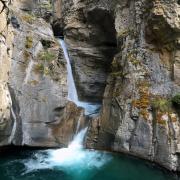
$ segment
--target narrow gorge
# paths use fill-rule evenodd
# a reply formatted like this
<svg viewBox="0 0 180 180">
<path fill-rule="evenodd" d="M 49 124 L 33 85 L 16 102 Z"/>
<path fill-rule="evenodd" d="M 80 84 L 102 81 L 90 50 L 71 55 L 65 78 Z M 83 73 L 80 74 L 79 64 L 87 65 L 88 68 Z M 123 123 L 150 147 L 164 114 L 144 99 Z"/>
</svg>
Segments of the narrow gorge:
<svg viewBox="0 0 180 180">
<path fill-rule="evenodd" d="M 38 179 L 87 180 L 100 179 L 125 180 L 178 180 L 180 171 L 180 2 L 175 0 L 30 0 L 0 0 L 0 107 L 0 172 L 2 172 L 2 180 L 34 180 Z"/>
</svg>

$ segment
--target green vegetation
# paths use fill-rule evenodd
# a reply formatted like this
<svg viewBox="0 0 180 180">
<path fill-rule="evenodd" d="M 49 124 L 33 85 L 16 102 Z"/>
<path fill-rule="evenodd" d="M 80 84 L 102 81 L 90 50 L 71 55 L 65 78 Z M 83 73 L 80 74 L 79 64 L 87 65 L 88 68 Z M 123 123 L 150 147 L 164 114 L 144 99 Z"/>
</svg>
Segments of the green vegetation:
<svg viewBox="0 0 180 180">
<path fill-rule="evenodd" d="M 41 9 L 45 9 L 49 11 L 51 11 L 53 9 L 52 4 L 50 1 L 48 2 L 43 3 L 45 2 L 42 3 L 41 1 L 40 5 Z"/>
<path fill-rule="evenodd" d="M 132 65 L 136 66 L 137 68 L 138 64 L 140 67 L 141 63 L 140 60 L 136 58 L 136 52 L 137 54 L 136 50 L 134 50 L 132 51 L 126 54 L 128 55 L 126 56 L 128 61 L 132 63 Z"/>
<path fill-rule="evenodd" d="M 31 55 L 28 49 L 29 49 L 33 47 L 33 40 L 32 36 L 26 36 L 25 43 L 25 48 L 26 48 L 23 53 L 24 60 L 27 61 L 29 60 L 27 59 L 29 59 Z"/>
<path fill-rule="evenodd" d="M 36 64 L 34 67 L 34 72 L 37 73 L 41 73 L 45 75 L 50 75 L 50 73 L 51 73 L 49 68 L 44 65 L 43 63 L 39 63 L 41 64 Z"/>
<path fill-rule="evenodd" d="M 36 17 L 32 14 L 25 14 L 22 16 L 22 20 L 30 24 L 33 24 L 36 19 Z"/>
<path fill-rule="evenodd" d="M 53 43 L 55 43 L 49 40 L 42 39 L 41 42 L 44 48 L 47 49 L 53 46 L 52 45 Z"/>
<path fill-rule="evenodd" d="M 127 38 L 125 37 L 129 36 L 136 37 L 137 35 L 134 29 L 132 28 L 126 28 L 122 30 L 117 33 L 117 39 Z"/>
<path fill-rule="evenodd" d="M 129 33 L 129 29 L 125 29 L 123 30 L 118 32 L 117 34 L 117 38 L 122 38 L 127 37 Z"/>
<path fill-rule="evenodd" d="M 119 72 L 112 72 L 111 75 L 112 76 L 115 78 L 116 77 L 120 77 L 124 78 L 129 74 L 121 71 L 117 71 Z"/>
<path fill-rule="evenodd" d="M 171 103 L 169 99 L 162 98 L 158 97 L 160 98 L 153 99 L 152 102 L 152 106 L 153 108 L 158 110 L 162 112 L 168 112 L 171 107 Z"/>
<path fill-rule="evenodd" d="M 33 44 L 33 40 L 32 36 L 27 36 L 25 42 L 25 47 L 28 49 L 32 48 Z"/>
<path fill-rule="evenodd" d="M 42 51 L 44 52 L 40 52 L 38 56 L 39 59 L 45 61 L 49 61 L 47 62 L 53 61 L 56 57 L 57 56 L 53 53 L 48 51 Z"/>
<path fill-rule="evenodd" d="M 48 67 L 45 67 L 44 69 L 44 73 L 45 75 L 49 75 L 50 73 L 50 71 Z"/>
<path fill-rule="evenodd" d="M 180 93 L 176 94 L 172 99 L 172 103 L 176 106 L 180 106 Z"/>
<path fill-rule="evenodd" d="M 36 64 L 34 67 L 34 72 L 36 73 L 40 73 L 38 72 L 43 73 L 44 73 L 44 66 L 41 62 L 40 64 Z"/>
<path fill-rule="evenodd" d="M 157 97 L 153 99 L 151 103 L 152 107 L 154 111 L 154 116 L 155 114 L 156 119 L 155 119 L 157 123 L 164 126 L 166 125 L 168 120 L 171 120 L 172 122 L 176 122 L 176 117 L 173 116 L 173 113 L 172 104 L 170 100 L 171 99 L 161 97 Z"/>
<path fill-rule="evenodd" d="M 30 57 L 30 52 L 29 52 L 26 50 L 25 49 L 23 53 L 24 58 L 25 62 L 26 60 L 27 62 Z"/>
<path fill-rule="evenodd" d="M 115 71 L 119 71 L 120 67 L 120 65 L 119 65 L 117 57 L 114 57 L 114 58 L 111 64 L 111 68 L 113 72 Z"/>
<path fill-rule="evenodd" d="M 49 50 L 49 52 L 46 48 L 46 50 L 39 52 L 39 54 L 37 56 L 37 62 L 39 62 L 35 65 L 34 70 L 37 73 L 41 73 L 45 75 L 49 75 L 53 74 L 53 71 L 51 67 L 54 63 L 54 60 L 56 60 L 57 54 L 52 51 Z"/>
</svg>

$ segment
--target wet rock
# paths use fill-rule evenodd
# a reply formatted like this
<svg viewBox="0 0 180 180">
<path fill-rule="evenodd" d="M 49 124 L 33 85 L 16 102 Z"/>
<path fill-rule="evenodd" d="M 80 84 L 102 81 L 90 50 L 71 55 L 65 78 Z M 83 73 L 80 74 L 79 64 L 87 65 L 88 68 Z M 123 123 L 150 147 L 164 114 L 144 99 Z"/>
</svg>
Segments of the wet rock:
<svg viewBox="0 0 180 180">
<path fill-rule="evenodd" d="M 109 28 L 111 36 L 115 30 L 118 49 L 115 56 L 106 57 L 111 65 L 111 70 L 107 74 L 106 78 L 105 91 L 103 97 L 103 107 L 100 117 L 91 122 L 87 138 L 87 146 L 91 148 L 104 149 L 131 154 L 156 162 L 171 170 L 178 170 L 179 155 L 176 153 L 179 140 L 179 116 L 175 109 L 167 103 L 171 100 L 172 95 L 180 91 L 178 74 L 179 74 L 178 56 L 179 22 L 179 6 L 176 1 L 150 1 L 146 0 L 130 1 L 123 1 L 119 2 L 115 1 L 87 1 L 83 2 L 79 1 L 75 2 L 69 1 L 64 2 L 64 8 L 68 7 L 72 10 L 65 18 L 65 36 L 69 46 L 71 58 L 75 60 L 74 64 L 76 80 L 81 86 L 85 88 L 86 84 L 81 84 L 82 80 L 77 80 L 77 71 L 83 73 L 80 68 L 93 49 L 97 48 L 97 44 L 106 44 L 104 40 L 109 43 L 114 38 L 106 33 L 104 37 L 102 29 L 97 29 L 101 26 Z M 79 42 L 82 42 L 80 46 L 85 46 L 86 42 L 90 43 L 90 48 L 83 56 L 82 61 L 79 55 L 74 54 L 75 50 L 79 51 Z M 109 26 L 106 26 L 106 21 L 101 20 L 102 15 L 109 22 Z M 74 16 L 82 18 L 76 18 L 73 25 L 72 20 Z M 111 22 L 108 14 L 113 14 Z M 102 34 L 100 36 L 97 30 L 101 30 Z M 73 54 L 71 51 L 73 45 Z M 88 24 L 88 29 L 85 28 Z"/>
<path fill-rule="evenodd" d="M 72 61 L 74 77 L 80 100 L 93 102 L 97 101 L 101 101 L 106 83 L 107 76 L 110 70 L 110 65 L 113 57 L 116 51 L 116 34 L 114 24 L 113 14 L 108 9 L 99 7 L 93 8 L 88 5 L 85 9 L 86 3 L 78 2 L 74 4 L 70 1 L 64 1 L 62 4 L 63 7 L 62 12 L 62 16 L 64 23 L 64 34 L 65 40 L 68 46 L 69 54 Z"/>
<path fill-rule="evenodd" d="M 67 98 L 67 79 L 66 62 L 62 51 L 58 43 L 53 34 L 53 31 L 50 24 L 36 14 L 36 8 L 40 8 L 33 3 L 33 1 L 15 1 L 11 7 L 11 12 L 9 15 L 13 28 L 14 39 L 8 39 L 11 34 L 10 27 L 7 22 L 8 9 L 4 9 L 0 17 L 3 20 L 0 26 L 0 30 L 2 30 L 0 49 L 0 60 L 2 64 L 2 70 L 0 76 L 1 85 L 0 90 L 0 97 L 1 101 L 0 108 L 0 132 L 1 136 L 0 141 L 0 145 L 22 145 L 40 147 L 57 147 L 67 145 L 74 135 L 84 126 L 85 120 L 83 110 L 76 107 L 76 105 L 69 104 Z M 13 48 L 9 45 L 13 44 Z"/>
</svg>

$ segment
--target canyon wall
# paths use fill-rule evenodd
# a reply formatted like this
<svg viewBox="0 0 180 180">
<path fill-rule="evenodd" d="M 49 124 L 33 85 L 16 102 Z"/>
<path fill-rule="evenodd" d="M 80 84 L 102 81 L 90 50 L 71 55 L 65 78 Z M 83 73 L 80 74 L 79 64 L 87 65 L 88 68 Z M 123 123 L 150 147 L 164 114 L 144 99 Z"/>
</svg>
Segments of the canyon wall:
<svg viewBox="0 0 180 180">
<path fill-rule="evenodd" d="M 120 1 L 116 0 L 111 1 L 105 0 L 89 0 L 83 1 L 79 0 L 62 0 L 62 17 L 64 25 L 64 33 L 65 39 L 68 44 L 69 53 L 74 63 L 74 74 L 80 99 L 85 100 L 103 100 L 101 115 L 92 121 L 88 131 L 87 142 L 87 147 L 127 153 L 156 162 L 172 170 L 179 170 L 180 167 L 179 162 L 180 142 L 179 105 L 171 99 L 178 99 L 180 90 L 180 80 L 179 76 L 180 68 L 179 46 L 180 30 L 180 8 L 179 1 L 173 0 L 169 1 L 153 0 L 124 0 Z"/>
<path fill-rule="evenodd" d="M 45 0 L 36 1 L 31 0 L 16 0 L 12 1 L 0 1 L 0 56 L 1 70 L 0 79 L 1 83 L 0 96 L 1 100 L 0 109 L 0 145 L 21 145 L 47 147 L 57 147 L 66 145 L 72 138 L 77 129 L 78 120 L 82 127 L 85 123 L 85 118 L 83 110 L 67 100 L 67 80 L 66 63 L 61 49 L 54 35 L 64 36 L 72 62 L 73 72 L 77 88 L 79 99 L 83 101 L 94 102 L 102 102 L 102 109 L 100 115 L 91 121 L 89 127 L 86 139 L 86 147 L 126 153 L 158 163 L 171 170 L 180 171 L 180 60 L 180 2 L 176 0 L 58 0 L 51 1 Z"/>
<path fill-rule="evenodd" d="M 9 143 L 10 141 L 9 137 L 10 137 L 13 132 L 13 122 L 11 118 L 11 110 L 12 103 L 8 87 L 8 81 L 10 68 L 12 52 L 12 44 L 11 44 L 13 36 L 12 32 L 12 28 L 10 24 L 8 23 L 7 18 L 8 20 L 9 11 L 8 7 L 9 1 L 3 1 L 1 0 L 0 3 L 0 73 L 0 103 L 0 144 L 4 144 L 5 145 Z"/>
<path fill-rule="evenodd" d="M 83 125 L 85 118 L 83 114 L 83 110 L 67 100 L 67 79 L 66 62 L 64 58 L 63 52 L 54 36 L 51 24 L 53 21 L 53 9 L 50 1 L 36 1 L 16 0 L 18 1 L 6 2 L 2 1 L 0 5 L 1 9 L 0 19 L 2 23 L 0 27 L 1 45 L 0 49 L 1 71 L 0 80 L 1 78 L 1 109 L 1 117 L 0 131 L 1 135 L 0 144 L 1 146 L 10 145 L 44 147 L 60 147 L 68 144 L 72 139 L 76 131 L 78 122 Z"/>
</svg>

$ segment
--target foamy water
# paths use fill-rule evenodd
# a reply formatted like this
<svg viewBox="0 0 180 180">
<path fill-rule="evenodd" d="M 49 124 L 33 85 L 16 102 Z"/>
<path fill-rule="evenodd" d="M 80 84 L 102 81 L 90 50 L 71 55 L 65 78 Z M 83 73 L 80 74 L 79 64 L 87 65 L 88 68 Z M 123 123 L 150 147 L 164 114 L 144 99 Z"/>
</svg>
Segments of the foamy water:
<svg viewBox="0 0 180 180">
<path fill-rule="evenodd" d="M 83 148 L 84 139 L 87 131 L 87 127 L 79 132 L 80 121 L 79 120 L 76 130 L 76 135 L 72 141 L 67 148 L 63 148 L 55 150 L 50 150 L 40 151 L 36 153 L 28 160 L 23 161 L 25 166 L 25 170 L 24 174 L 27 174 L 36 171 L 44 169 L 58 169 L 71 175 L 76 179 L 86 178 L 90 176 L 91 172 L 102 167 L 104 165 L 111 160 L 111 156 L 108 154 L 103 152 L 99 152 L 94 150 L 88 150 Z M 72 72 L 71 65 L 66 46 L 63 40 L 59 39 L 59 43 L 60 43 L 64 53 L 67 62 L 68 80 L 68 99 L 74 102 L 77 106 L 85 108 L 85 115 L 92 115 L 97 114 L 101 106 L 100 104 L 95 103 L 83 102 L 79 101 L 75 84 Z"/>
<path fill-rule="evenodd" d="M 53 169 L 55 168 L 67 172 L 65 173 L 69 173 L 75 177 L 84 177 L 87 173 L 89 177 L 89 171 L 100 168 L 111 160 L 111 156 L 109 154 L 92 150 L 87 150 L 83 148 L 83 143 L 87 128 L 85 128 L 78 133 L 73 140 L 69 145 L 67 148 L 65 148 L 54 150 L 39 151 L 38 153 L 34 154 L 33 158 L 29 160 L 24 161 L 24 164 L 26 168 L 25 173 L 26 174 L 35 171 L 45 169 Z"/>
</svg>

